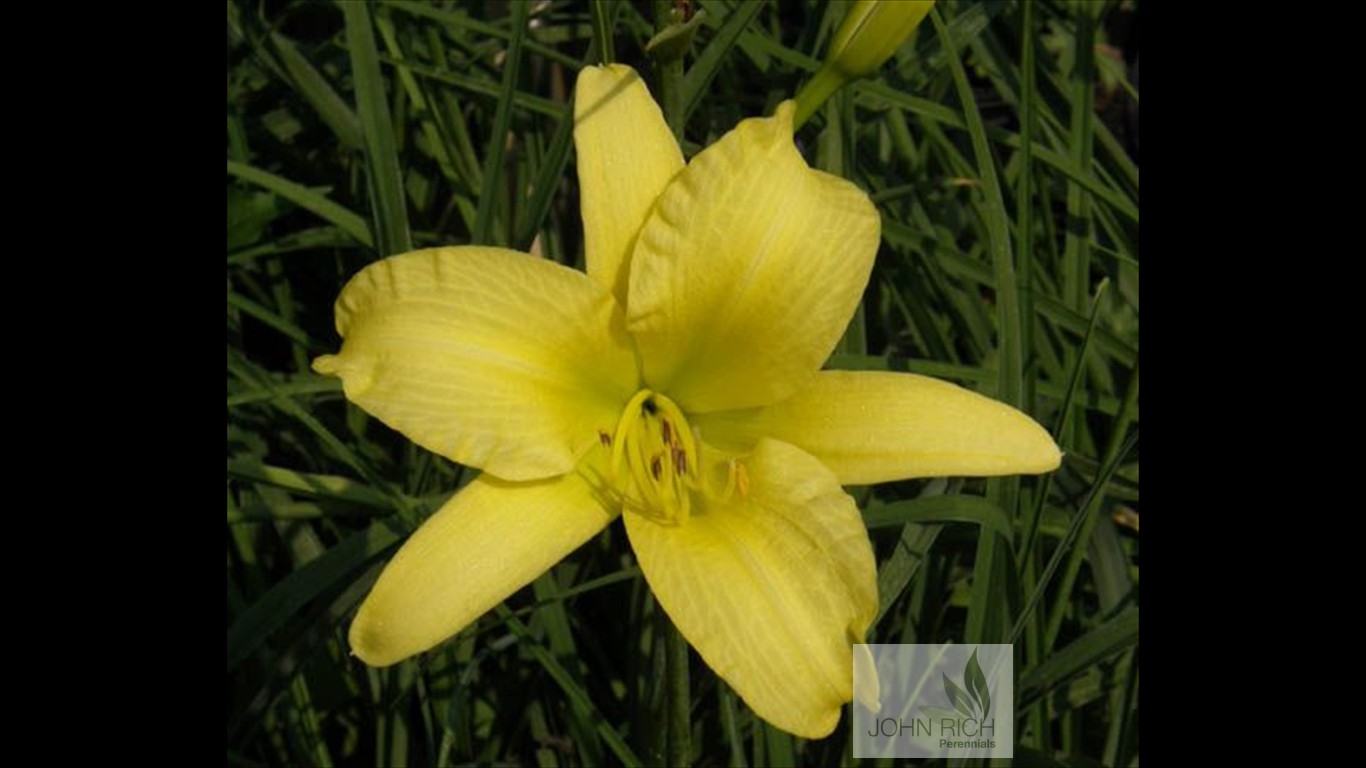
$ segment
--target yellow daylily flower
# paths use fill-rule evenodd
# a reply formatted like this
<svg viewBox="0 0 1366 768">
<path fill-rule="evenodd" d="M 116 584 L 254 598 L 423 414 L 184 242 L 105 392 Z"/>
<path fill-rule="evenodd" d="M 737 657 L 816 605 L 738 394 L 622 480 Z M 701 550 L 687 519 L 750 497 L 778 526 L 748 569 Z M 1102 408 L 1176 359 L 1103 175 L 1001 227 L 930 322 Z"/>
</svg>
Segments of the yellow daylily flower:
<svg viewBox="0 0 1366 768">
<path fill-rule="evenodd" d="M 366 663 L 383 667 L 428 649 L 454 635 L 622 515 L 636 558 L 659 603 L 701 656 L 759 715 L 780 728 L 812 739 L 830 734 L 851 694 L 851 644 L 861 642 L 878 606 L 874 556 L 858 508 L 840 485 L 949 474 L 1043 472 L 1057 467 L 1060 452 L 1043 429 L 1015 409 L 949 384 L 910 374 L 820 371 L 862 296 L 880 239 L 880 218 L 867 196 L 851 183 L 809 168 L 794 147 L 791 101 L 770 118 L 746 120 L 687 164 L 643 82 L 628 66 L 585 67 L 576 85 L 576 138 L 588 274 L 514 251 L 488 247 L 436 248 L 398 255 L 370 265 L 348 283 L 335 305 L 341 352 L 316 359 L 315 370 L 341 377 L 347 398 L 433 452 L 484 471 L 421 526 L 388 564 L 350 627 L 351 650 Z"/>
</svg>

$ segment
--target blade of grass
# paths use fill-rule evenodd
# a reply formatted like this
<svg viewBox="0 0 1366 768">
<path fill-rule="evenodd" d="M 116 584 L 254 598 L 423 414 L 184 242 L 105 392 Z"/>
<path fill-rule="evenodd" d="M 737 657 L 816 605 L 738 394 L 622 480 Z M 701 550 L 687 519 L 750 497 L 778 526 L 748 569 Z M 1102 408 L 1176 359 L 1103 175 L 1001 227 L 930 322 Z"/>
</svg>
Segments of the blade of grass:
<svg viewBox="0 0 1366 768">
<path fill-rule="evenodd" d="M 765 764 L 774 768 L 794 768 L 797 764 L 793 736 L 763 721 L 760 722 L 762 729 L 767 762 L 757 764 Z"/>
<path fill-rule="evenodd" d="M 1039 315 L 1059 325 L 1062 329 L 1078 335 L 1084 334 L 1089 323 L 1089 316 L 1073 311 L 1056 298 L 1037 292 L 1034 298 Z M 982 285 L 994 288 L 994 278 L 988 265 L 973 261 L 952 250 L 945 248 L 936 250 L 940 263 L 950 275 L 970 279 Z M 1096 329 L 1096 348 L 1126 367 L 1132 366 L 1137 358 L 1137 350 L 1131 343 L 1119 337 L 1111 331 L 1102 326 Z M 890 242 L 905 244 L 913 246 L 919 242 L 919 236 L 908 225 L 883 219 L 883 236 Z"/>
<path fill-rule="evenodd" d="M 1092 66 L 1094 28 L 1089 11 L 1072 14 L 1077 25 L 1073 69 L 1070 75 L 1071 124 L 1070 129 L 1070 158 L 1076 167 L 1090 168 L 1092 159 L 1092 129 L 1094 113 L 1092 106 L 1094 89 Z M 1090 198 L 1085 188 L 1074 182 L 1069 184 L 1066 205 L 1067 221 L 1062 270 L 1063 303 L 1077 312 L 1086 305 L 1086 294 L 1089 289 L 1090 261 L 1088 246 L 1090 235 Z M 1070 369 L 1077 360 L 1075 350 L 1069 348 L 1064 354 L 1064 365 Z M 1063 432 L 1066 445 L 1080 446 L 1080 435 Z M 1073 429 L 1080 430 L 1081 424 L 1074 423 Z"/>
<path fill-rule="evenodd" d="M 381 62 L 396 66 L 404 66 L 410 69 L 414 75 L 452 85 L 475 94 L 501 99 L 503 92 L 503 86 L 486 78 L 438 69 L 412 61 L 399 62 L 385 55 L 380 55 Z M 566 105 L 552 99 L 514 89 L 512 97 L 515 107 L 558 119 L 565 114 Z M 514 4 L 514 10 L 522 3 Z"/>
<path fill-rule="evenodd" d="M 987 247 L 992 256 L 996 286 L 999 373 L 997 397 L 1009 405 L 1020 407 L 1022 397 L 1022 368 L 1020 342 L 1020 315 L 1009 227 L 1002 191 L 982 119 L 960 58 L 939 8 L 931 8 L 931 19 L 944 50 L 966 122 L 985 199 L 985 215 L 987 231 Z M 999 593 L 989 587 L 992 572 L 996 567 L 996 537 L 982 534 L 979 538 L 974 567 L 973 598 L 969 609 L 966 637 L 969 642 L 990 642 L 996 639 L 1000 623 L 991 619 L 991 614 L 999 614 Z M 991 483 L 997 503 L 1008 512 L 1015 510 L 1019 485 L 1019 478 L 1009 478 Z"/>
<path fill-rule="evenodd" d="M 1034 159 L 1059 172 L 1134 223 L 1138 223 L 1139 211 L 1137 204 L 1122 193 L 1107 186 L 1093 173 L 1084 170 L 1068 156 L 1035 142 L 1032 151 Z M 895 105 L 909 113 L 955 128 L 966 129 L 966 120 L 949 108 L 929 100 L 900 92 L 882 83 L 864 81 L 856 86 L 860 103 L 872 109 L 885 109 L 887 105 Z M 1019 150 L 1021 143 L 1020 136 L 995 126 L 987 126 L 986 131 L 988 138 L 1006 148 Z"/>
<path fill-rule="evenodd" d="M 718 681 L 717 688 L 723 737 L 729 748 L 728 768 L 746 768 L 747 764 L 745 759 L 743 745 L 743 738 L 737 723 L 735 695 L 724 681 Z"/>
<path fill-rule="evenodd" d="M 572 142 L 574 121 L 572 110 L 567 110 L 560 119 L 545 156 L 532 183 L 530 196 L 521 208 L 522 214 L 514 241 L 514 247 L 528 251 L 543 224 L 568 163 L 569 151 Z"/>
<path fill-rule="evenodd" d="M 539 643 L 526 625 L 513 615 L 504 604 L 496 608 L 499 617 L 507 622 L 509 628 L 519 639 L 522 645 L 551 677 L 570 700 L 572 705 L 582 709 L 591 719 L 599 736 L 618 759 L 626 766 L 641 766 L 640 760 L 622 738 L 592 703 L 587 693 L 575 681 L 548 649 Z"/>
<path fill-rule="evenodd" d="M 392 499 L 370 487 L 340 476 L 307 473 L 262 463 L 254 459 L 235 458 L 227 460 L 227 476 L 234 479 L 263 484 L 312 497 L 347 502 L 385 510 L 393 510 Z"/>
<path fill-rule="evenodd" d="M 694 62 L 683 79 L 680 97 L 682 108 L 682 118 L 685 123 L 700 103 L 702 95 L 706 92 L 732 48 L 757 14 L 766 6 L 765 2 L 754 0 L 737 4 L 731 11 L 706 47 Z"/>
<path fill-rule="evenodd" d="M 1078 513 L 1074 515 L 1068 529 L 1051 557 L 1015 623 L 1006 642 L 1013 643 L 1018 639 L 1030 615 L 1042 598 L 1047 587 L 1063 558 L 1075 544 L 1078 532 L 1087 516 L 1084 511 L 1091 508 L 1092 504 L 1098 504 L 1097 497 L 1103 496 L 1102 491 L 1110 481 L 1118 467 L 1121 460 L 1138 441 L 1138 433 L 1136 429 L 1118 450 L 1102 468 L 1100 475 Z M 1045 647 L 1051 647 L 1052 641 L 1045 642 Z M 1062 598 L 1070 599 L 1070 595 L 1060 594 Z"/>
<path fill-rule="evenodd" d="M 1034 319 L 1034 308 L 1032 284 L 1033 266 L 1033 159 L 1035 86 L 1034 75 L 1033 4 L 1026 3 L 1021 6 L 1022 83 L 1019 111 L 1021 148 L 1018 155 L 1019 161 L 1016 192 L 1016 239 L 1015 251 L 1019 259 L 1020 280 L 1018 284 L 1021 323 L 1020 332 L 1020 357 L 1023 366 L 1032 356 Z M 1037 382 L 1036 377 L 1030 376 L 1023 383 L 1022 402 L 1031 412 L 1035 406 L 1034 397 Z"/>
<path fill-rule="evenodd" d="M 231 671 L 268 639 L 270 635 L 292 617 L 309 602 L 397 545 L 400 537 L 386 525 L 373 523 L 363 531 L 351 535 L 316 558 L 285 577 L 235 619 L 227 632 L 227 672 Z"/>
<path fill-rule="evenodd" d="M 1102 462 L 1104 473 L 1099 482 L 1094 485 L 1087 503 L 1078 514 L 1079 537 L 1075 541 L 1047 624 L 1046 645 L 1051 646 L 1057 637 L 1068 602 L 1072 599 L 1072 590 L 1086 552 L 1086 545 L 1097 522 L 1100 508 L 1105 496 L 1104 490 L 1114 472 L 1127 454 L 1131 445 L 1136 442 L 1138 433 L 1135 429 L 1131 438 L 1127 440 L 1133 404 L 1137 402 L 1139 387 L 1139 369 L 1136 365 L 1126 389 L 1124 404 L 1114 422 Z"/>
<path fill-rule="evenodd" d="M 907 523 L 972 523 L 1009 541 L 1013 534 L 1012 524 L 1007 514 L 996 504 L 982 497 L 967 495 L 939 495 L 886 503 L 878 501 L 871 502 L 863 513 L 865 524 L 870 529 L 893 527 Z"/>
<path fill-rule="evenodd" d="M 1084 369 L 1081 362 L 1090 346 L 1100 313 L 1101 302 L 1109 283 L 1107 277 L 1098 287 L 1093 301 L 1086 333 L 1081 342 L 1079 355 L 1074 363 L 1068 385 L 1062 400 L 1058 420 L 1051 433 L 1054 440 L 1061 444 L 1062 436 L 1066 433 L 1070 418 L 1076 409 L 1072 407 L 1079 389 Z M 1027 522 L 1026 532 L 1021 551 L 1021 563 L 1030 561 L 1030 554 L 1036 541 L 1038 526 L 1051 487 L 1053 474 L 1049 474 L 1042 479 L 1034 507 Z"/>
<path fill-rule="evenodd" d="M 318 192 L 258 168 L 234 161 L 227 160 L 227 173 L 247 182 L 258 185 L 312 212 L 345 232 L 365 246 L 373 247 L 373 242 L 368 225 L 362 217 Z"/>
<path fill-rule="evenodd" d="M 463 13 L 434 7 L 425 3 L 408 0 L 391 0 L 386 5 L 417 17 L 434 20 L 450 28 L 468 31 L 504 40 L 510 40 L 515 33 L 496 25 L 474 19 Z M 523 43 L 527 50 L 552 61 L 559 63 L 576 71 L 584 65 L 582 61 L 549 46 L 528 38 Z"/>
<path fill-rule="evenodd" d="M 586 687 L 583 671 L 586 664 L 580 660 L 580 652 L 576 647 L 567 610 L 557 576 L 570 567 L 566 564 L 537 578 L 532 585 L 538 606 L 533 615 L 533 628 L 543 629 L 550 651 L 580 687 Z M 600 743 L 593 732 L 593 724 L 587 712 L 571 706 L 569 713 L 569 733 L 585 765 L 602 764 L 603 758 Z"/>
<path fill-rule="evenodd" d="M 298 51 L 294 42 L 274 30 L 269 36 L 271 46 L 288 77 L 290 83 L 317 112 L 319 116 L 335 135 L 344 148 L 350 150 L 362 150 L 361 124 L 356 115 L 320 72 Z"/>
<path fill-rule="evenodd" d="M 290 382 L 279 385 L 274 393 L 261 390 L 253 390 L 233 393 L 227 396 L 227 407 L 231 408 L 242 405 L 269 400 L 279 394 L 291 396 L 317 394 L 340 394 L 342 390 L 340 381 L 334 378 L 325 378 L 320 376 L 300 375 Z"/>
<path fill-rule="evenodd" d="M 523 2 L 512 4 L 511 36 L 504 63 L 503 79 L 482 177 L 482 185 L 472 237 L 474 244 L 500 244 L 505 242 L 505 238 L 492 239 L 494 205 L 497 199 L 497 184 L 504 178 L 503 171 L 505 149 L 507 144 L 516 87 L 530 3 Z"/>
<path fill-rule="evenodd" d="M 303 330 L 272 311 L 243 296 L 232 291 L 227 291 L 227 305 L 255 318 L 270 327 L 278 331 L 287 338 L 315 352 L 322 352 L 326 349 L 322 343 L 312 339 Z"/>
<path fill-rule="evenodd" d="M 922 525 L 908 522 L 903 525 L 894 553 L 882 563 L 878 570 L 878 581 L 879 607 L 872 626 L 877 627 L 888 610 L 912 582 L 928 557 L 930 549 L 945 526 L 937 524 Z"/>
<path fill-rule="evenodd" d="M 307 229 L 283 236 L 271 242 L 264 243 L 228 253 L 227 262 L 228 266 L 239 266 L 251 263 L 258 257 L 325 248 L 355 247 L 355 238 L 337 228 L 328 226 Z"/>
<path fill-rule="evenodd" d="M 449 135 L 441 121 L 441 113 L 431 102 L 422 83 L 415 77 L 410 68 L 398 63 L 396 70 L 408 99 L 417 115 L 431 152 L 444 177 L 453 183 L 459 183 L 462 178 L 450 153 L 450 147 L 455 145 L 454 139 Z M 374 19 L 374 24 L 391 58 L 398 62 L 407 61 L 393 21 L 389 14 L 381 10 Z"/>
<path fill-rule="evenodd" d="M 322 443 L 373 487 L 382 491 L 390 498 L 400 516 L 410 523 L 415 523 L 412 510 L 402 496 L 395 491 L 346 443 L 342 441 L 309 412 L 303 409 L 289 397 L 278 393 L 269 378 L 262 372 L 255 371 L 255 366 L 240 357 L 230 347 L 227 364 L 228 372 L 252 388 L 262 389 L 275 394 L 269 403 L 285 414 L 295 419 L 320 439 Z"/>
<path fill-rule="evenodd" d="M 371 5 L 363 3 L 343 3 L 342 7 L 345 19 L 347 44 L 349 49 L 356 92 L 357 108 L 365 151 L 368 185 L 376 235 L 376 250 L 382 256 L 413 250 L 394 129 L 385 93 L 385 81 L 380 69 L 370 16 Z"/>
<path fill-rule="evenodd" d="M 1134 608 L 1125 611 L 1092 630 L 1050 656 L 1037 667 L 1024 671 L 1020 677 L 1017 695 L 1021 707 L 1028 706 L 1036 699 L 1081 673 L 1088 668 L 1136 644 L 1139 637 L 1139 610 Z"/>
</svg>

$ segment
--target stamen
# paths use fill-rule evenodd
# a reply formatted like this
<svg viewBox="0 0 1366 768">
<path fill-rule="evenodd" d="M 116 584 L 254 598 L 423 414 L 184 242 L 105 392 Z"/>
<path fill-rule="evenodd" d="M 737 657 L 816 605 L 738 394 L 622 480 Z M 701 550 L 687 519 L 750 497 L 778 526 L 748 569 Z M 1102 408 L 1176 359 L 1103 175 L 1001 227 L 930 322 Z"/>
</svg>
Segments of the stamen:
<svg viewBox="0 0 1366 768">
<path fill-rule="evenodd" d="M 702 481 L 698 474 L 697 439 L 681 410 L 668 397 L 642 389 L 630 399 L 619 417 L 615 432 L 609 438 L 603 430 L 598 433 L 603 445 L 611 448 L 611 480 L 621 497 L 623 506 L 667 525 L 678 525 L 686 521 L 691 509 L 691 494 L 702 489 Z"/>
</svg>

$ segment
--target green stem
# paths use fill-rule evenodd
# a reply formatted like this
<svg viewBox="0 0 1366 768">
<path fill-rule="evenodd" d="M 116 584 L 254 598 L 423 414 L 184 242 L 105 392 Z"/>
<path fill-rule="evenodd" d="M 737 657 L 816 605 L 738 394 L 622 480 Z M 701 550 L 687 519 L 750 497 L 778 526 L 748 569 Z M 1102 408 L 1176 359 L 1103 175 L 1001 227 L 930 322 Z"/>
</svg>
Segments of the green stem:
<svg viewBox="0 0 1366 768">
<path fill-rule="evenodd" d="M 613 23 L 615 7 L 613 0 L 592 0 L 590 6 L 597 57 L 600 64 L 609 64 L 615 60 L 613 33 Z"/>
<path fill-rule="evenodd" d="M 683 767 L 690 765 L 691 746 L 689 648 L 687 641 L 667 616 L 661 616 L 666 660 L 666 703 L 667 741 L 666 754 L 668 766 Z M 683 107 L 682 102 L 683 64 L 680 58 L 669 62 L 656 64 L 662 112 L 671 131 L 681 145 L 683 130 Z M 663 31 L 670 23 L 671 0 L 655 0 L 653 6 L 657 33 Z"/>
<path fill-rule="evenodd" d="M 665 640 L 666 649 L 667 721 L 668 725 L 667 764 L 674 767 L 685 767 L 690 764 L 691 742 L 689 661 L 689 647 L 686 640 L 670 620 L 666 619 L 667 628 Z"/>
<path fill-rule="evenodd" d="M 683 62 L 681 57 L 667 62 L 656 62 L 661 109 L 666 121 L 676 140 L 682 141 L 684 115 L 682 101 L 683 73 Z M 656 32 L 662 32 L 671 24 L 670 13 L 673 4 L 672 0 L 655 0 L 654 7 Z"/>
<path fill-rule="evenodd" d="M 794 121 L 794 131 L 801 128 L 837 90 L 846 84 L 847 80 L 830 67 L 826 66 L 821 68 L 812 79 L 803 85 L 795 98 L 796 106 Z"/>
</svg>

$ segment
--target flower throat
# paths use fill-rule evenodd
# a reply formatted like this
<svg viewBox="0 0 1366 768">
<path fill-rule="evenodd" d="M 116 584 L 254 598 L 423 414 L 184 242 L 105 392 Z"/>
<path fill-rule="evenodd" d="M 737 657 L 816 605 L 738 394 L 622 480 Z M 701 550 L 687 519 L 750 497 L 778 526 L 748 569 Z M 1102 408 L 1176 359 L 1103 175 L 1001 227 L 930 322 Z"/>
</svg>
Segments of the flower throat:
<svg viewBox="0 0 1366 768">
<path fill-rule="evenodd" d="M 623 410 L 613 435 L 601 434 L 604 444 L 610 444 L 612 450 L 611 471 L 613 482 L 621 492 L 626 509 L 646 516 L 666 525 L 680 525 L 688 521 L 691 505 L 691 490 L 700 487 L 699 444 L 682 412 L 671 399 L 649 390 L 640 390 Z"/>
</svg>

